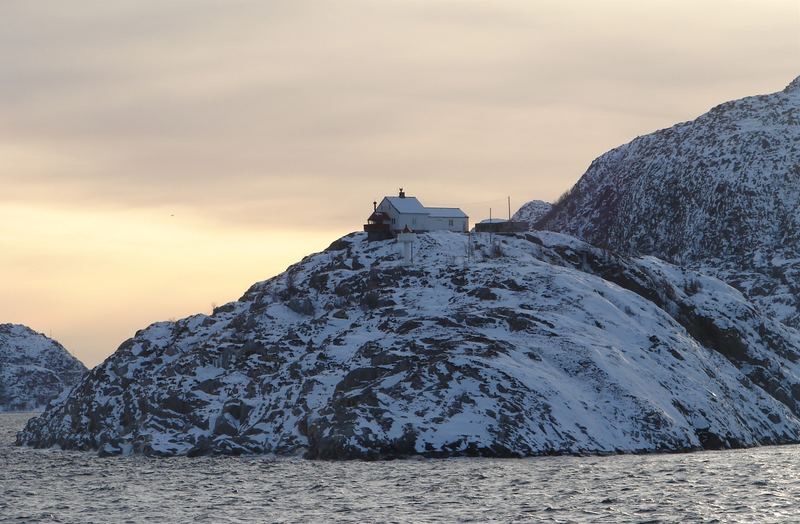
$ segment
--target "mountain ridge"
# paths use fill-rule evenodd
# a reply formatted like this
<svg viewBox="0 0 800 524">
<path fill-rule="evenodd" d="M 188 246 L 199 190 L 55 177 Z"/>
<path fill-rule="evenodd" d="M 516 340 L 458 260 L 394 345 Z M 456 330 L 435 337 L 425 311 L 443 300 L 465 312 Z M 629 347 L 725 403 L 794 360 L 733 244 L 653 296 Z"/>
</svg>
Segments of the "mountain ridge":
<svg viewBox="0 0 800 524">
<path fill-rule="evenodd" d="M 562 232 L 621 253 L 656 256 L 670 262 L 713 274 L 737 287 L 767 311 L 791 325 L 800 327 L 800 210 L 796 204 L 800 198 L 800 76 L 781 91 L 767 95 L 758 95 L 719 104 L 697 119 L 641 136 L 604 154 L 594 160 L 579 181 L 554 204 L 552 209 L 535 224 L 536 228 Z"/>
<path fill-rule="evenodd" d="M 549 212 L 553 205 L 548 202 L 540 200 L 533 200 L 526 203 L 517 210 L 510 220 L 515 221 L 524 222 L 528 224 L 530 229 L 545 215 Z"/>
<path fill-rule="evenodd" d="M 43 409 L 50 401 L 58 397 L 64 390 L 73 387 L 86 371 L 86 367 L 60 344 L 54 340 L 23 325 L 17 324 L 0 324 L 0 411 L 35 411 Z"/>
<path fill-rule="evenodd" d="M 795 204 L 800 196 L 800 77 L 780 92 L 723 103 L 696 119 L 636 139 L 597 158 L 574 188 L 547 210 L 548 203 L 532 202 L 515 216 L 552 230 L 503 235 L 432 232 L 415 236 L 414 265 L 405 265 L 396 241 L 368 242 L 365 233 L 351 233 L 288 268 L 284 273 L 250 287 L 241 298 L 204 315 L 155 324 L 139 331 L 17 435 L 18 445 L 97 451 L 101 454 L 191 455 L 268 453 L 320 459 L 372 459 L 410 456 L 516 456 L 719 449 L 800 442 L 800 287 L 800 212 Z"/>
<path fill-rule="evenodd" d="M 718 280 L 686 271 L 652 258 L 630 259 L 560 234 L 536 232 L 502 237 L 441 232 L 418 235 L 414 266 L 404 266 L 396 242 L 367 242 L 364 233 L 350 234 L 271 279 L 254 285 L 238 301 L 216 308 L 215 313 L 155 324 L 139 332 L 42 415 L 29 421 L 16 442 L 21 445 L 97 451 L 102 454 L 186 455 L 264 453 L 331 459 L 476 455 L 493 456 L 674 451 L 800 442 L 800 334 L 760 314 L 741 294 Z M 470 237 L 475 241 L 469 261 L 464 259 Z"/>
</svg>

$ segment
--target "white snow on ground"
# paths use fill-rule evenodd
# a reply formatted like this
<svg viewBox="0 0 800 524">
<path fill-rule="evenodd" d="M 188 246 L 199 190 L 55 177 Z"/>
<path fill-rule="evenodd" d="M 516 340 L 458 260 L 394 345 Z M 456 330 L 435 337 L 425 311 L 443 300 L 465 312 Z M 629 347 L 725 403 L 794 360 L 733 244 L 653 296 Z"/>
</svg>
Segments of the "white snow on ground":
<svg viewBox="0 0 800 524">
<path fill-rule="evenodd" d="M 688 272 L 654 258 L 626 259 L 567 236 L 543 231 L 506 237 L 439 232 L 417 236 L 414 266 L 404 267 L 395 241 L 369 243 L 362 232 L 346 236 L 324 252 L 310 256 L 273 279 L 253 285 L 240 300 L 218 308 L 212 316 L 198 315 L 172 323 L 159 323 L 139 332 L 93 372 L 87 384 L 28 424 L 18 441 L 39 446 L 164 454 L 235 453 L 306 454 L 314 459 L 406 455 L 582 453 L 677 450 L 797 441 L 800 433 L 794 389 L 800 390 L 800 334 L 764 316 L 736 290 L 715 279 Z M 474 242 L 470 261 L 458 263 L 453 254 L 465 254 L 470 237 Z M 726 337 L 721 347 L 713 345 L 720 338 L 697 339 L 716 329 Z M 741 341 L 744 353 L 725 353 L 726 346 Z M 71 413 L 83 416 L 75 426 Z"/>
<path fill-rule="evenodd" d="M 800 329 L 800 138 L 800 76 L 780 92 L 722 103 L 694 120 L 643 136 L 597 157 L 576 185 L 555 204 L 553 209 L 537 227 L 571 234 L 597 245 L 632 255 L 651 255 L 719 278 L 739 289 L 769 315 Z"/>
<path fill-rule="evenodd" d="M 60 395 L 65 390 L 75 386 L 86 371 L 86 367 L 57 342 L 24 326 L 16 324 L 0 324 L 0 411 L 40 411 L 52 400 Z"/>
<path fill-rule="evenodd" d="M 534 225 L 545 215 L 551 210 L 552 206 L 550 203 L 539 200 L 533 200 L 526 203 L 515 212 L 511 219 L 513 221 L 519 221 L 528 223 L 530 229 L 534 229 Z"/>
</svg>

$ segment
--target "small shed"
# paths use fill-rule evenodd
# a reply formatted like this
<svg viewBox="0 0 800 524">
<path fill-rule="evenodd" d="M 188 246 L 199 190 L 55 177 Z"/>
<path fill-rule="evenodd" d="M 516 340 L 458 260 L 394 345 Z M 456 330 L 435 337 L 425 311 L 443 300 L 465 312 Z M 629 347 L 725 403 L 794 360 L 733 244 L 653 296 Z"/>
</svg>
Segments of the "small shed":
<svg viewBox="0 0 800 524">
<path fill-rule="evenodd" d="M 513 233 L 528 231 L 528 222 L 514 221 L 503 219 L 492 218 L 483 220 L 475 225 L 475 231 L 479 233 L 483 232 L 494 233 Z"/>
<path fill-rule="evenodd" d="M 368 218 L 367 222 L 364 226 L 364 231 L 368 233 L 368 241 L 384 240 L 391 239 L 393 236 L 391 229 L 391 220 L 388 214 L 383 212 L 377 211 L 377 202 L 373 202 L 374 210 L 372 214 Z"/>
</svg>

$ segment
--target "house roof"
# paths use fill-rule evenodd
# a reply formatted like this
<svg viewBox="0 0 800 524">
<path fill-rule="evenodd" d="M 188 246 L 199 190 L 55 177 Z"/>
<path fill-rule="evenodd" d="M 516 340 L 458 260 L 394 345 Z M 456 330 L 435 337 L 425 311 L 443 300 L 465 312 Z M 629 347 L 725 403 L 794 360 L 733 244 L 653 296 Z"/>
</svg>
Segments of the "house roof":
<svg viewBox="0 0 800 524">
<path fill-rule="evenodd" d="M 430 207 L 425 208 L 430 217 L 447 218 L 467 218 L 467 215 L 463 211 L 458 208 Z"/>
<path fill-rule="evenodd" d="M 391 205 L 399 212 L 403 214 L 414 214 L 427 215 L 431 217 L 444 218 L 469 218 L 464 212 L 458 208 L 434 207 L 426 207 L 422 205 L 416 197 L 387 197 L 383 200 L 388 200 Z"/>
<path fill-rule="evenodd" d="M 389 218 L 389 217 L 386 213 L 377 211 L 376 211 L 372 213 L 368 219 L 368 221 L 379 222 L 390 219 Z"/>
<path fill-rule="evenodd" d="M 385 197 L 395 209 L 401 213 L 408 214 L 428 214 L 428 210 L 414 197 Z"/>
<path fill-rule="evenodd" d="M 494 218 L 490 218 L 492 219 L 485 219 L 480 221 L 481 224 L 496 223 L 504 223 L 509 221 L 506 219 Z"/>
</svg>

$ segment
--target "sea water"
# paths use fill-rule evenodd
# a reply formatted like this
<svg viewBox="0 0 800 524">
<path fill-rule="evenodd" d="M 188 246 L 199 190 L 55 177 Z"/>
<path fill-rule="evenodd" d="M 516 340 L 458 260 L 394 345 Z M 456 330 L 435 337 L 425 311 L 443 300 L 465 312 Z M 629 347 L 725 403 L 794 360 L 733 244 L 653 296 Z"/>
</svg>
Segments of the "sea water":
<svg viewBox="0 0 800 524">
<path fill-rule="evenodd" d="M 547 457 L 524 459 L 468 459 L 325 462 L 257 456 L 251 457 L 149 458 L 140 456 L 101 458 L 92 453 L 26 449 L 13 446 L 14 436 L 31 414 L 0 414 L 0 522 L 299 522 L 800 522 L 800 446 L 789 446 L 687 454 L 623 455 L 600 457 Z"/>
</svg>

